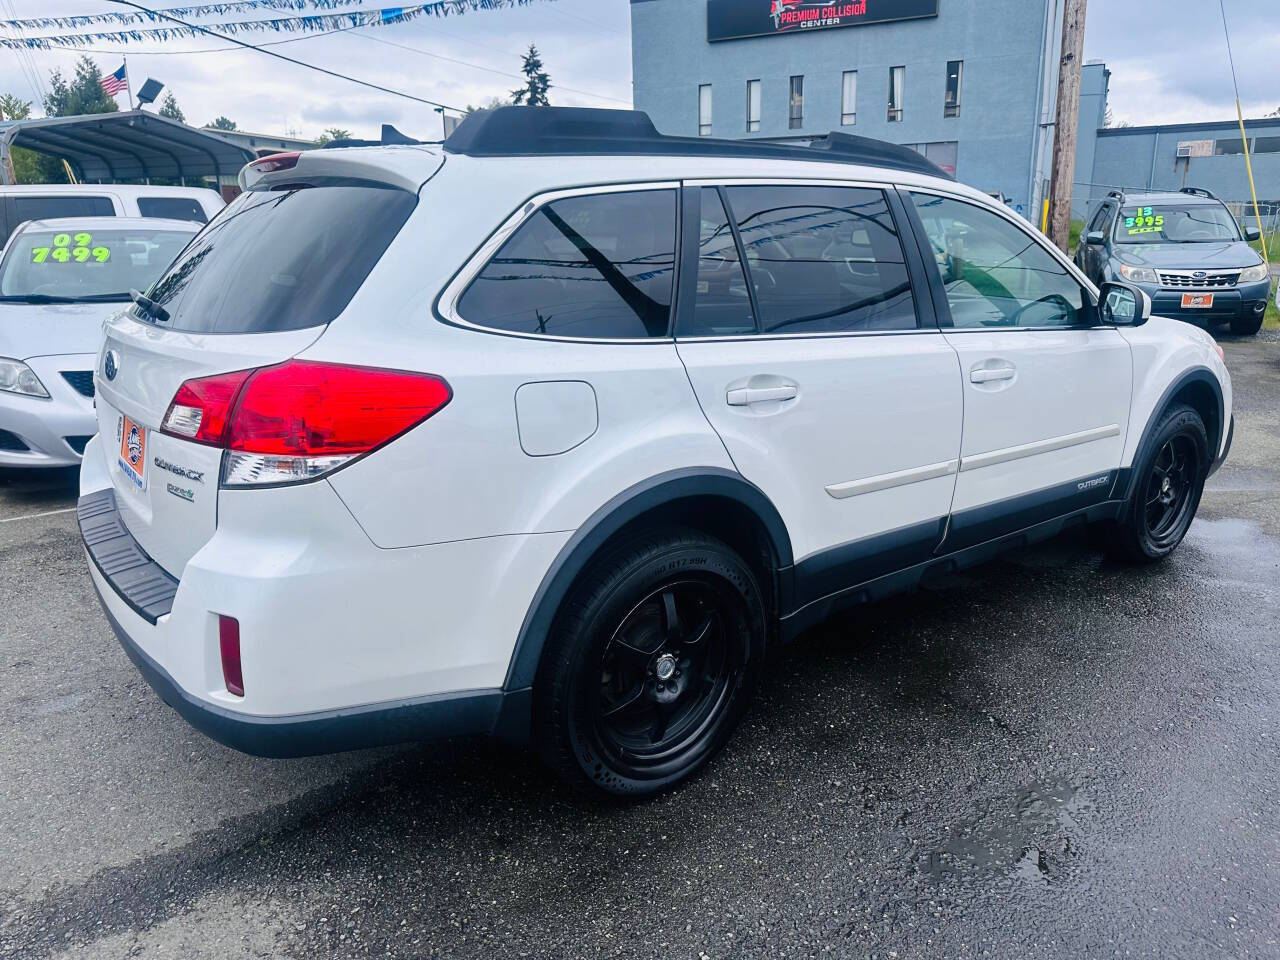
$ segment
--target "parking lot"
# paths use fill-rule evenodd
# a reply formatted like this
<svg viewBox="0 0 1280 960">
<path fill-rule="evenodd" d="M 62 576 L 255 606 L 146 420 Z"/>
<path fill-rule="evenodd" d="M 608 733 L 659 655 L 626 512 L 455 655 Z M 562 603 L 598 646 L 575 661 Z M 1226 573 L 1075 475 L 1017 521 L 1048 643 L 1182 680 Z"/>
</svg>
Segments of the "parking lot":
<svg viewBox="0 0 1280 960">
<path fill-rule="evenodd" d="M 1266 337 L 1224 343 L 1237 392 L 1233 456 L 1211 483 L 1185 546 L 1166 566 L 1139 570 L 1110 565 L 1080 535 L 1022 552 L 928 589 L 823 625 L 774 657 L 759 699 L 726 752 L 688 786 L 644 806 L 615 806 L 572 795 L 524 753 L 489 743 L 434 744 L 283 762 L 243 757 L 196 734 L 149 689 L 120 649 L 95 601 L 75 529 L 75 477 L 0 479 L 0 706 L 5 734 L 0 740 L 0 957 L 471 956 L 1280 957 L 1280 635 L 1280 342 Z"/>
</svg>

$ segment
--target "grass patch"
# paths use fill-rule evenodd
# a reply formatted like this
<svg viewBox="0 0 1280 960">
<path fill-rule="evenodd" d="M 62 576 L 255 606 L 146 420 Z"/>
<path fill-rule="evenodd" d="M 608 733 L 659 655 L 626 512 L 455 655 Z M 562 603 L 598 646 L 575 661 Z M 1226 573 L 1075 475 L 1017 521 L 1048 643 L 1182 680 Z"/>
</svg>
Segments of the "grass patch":
<svg viewBox="0 0 1280 960">
<path fill-rule="evenodd" d="M 1078 245 L 1084 226 L 1084 220 L 1072 220 L 1070 221 L 1068 251 L 1074 251 Z"/>
<path fill-rule="evenodd" d="M 1280 311 L 1277 310 L 1276 304 L 1273 298 L 1268 304 L 1268 306 L 1263 325 L 1263 329 L 1272 330 L 1280 330 Z"/>
</svg>

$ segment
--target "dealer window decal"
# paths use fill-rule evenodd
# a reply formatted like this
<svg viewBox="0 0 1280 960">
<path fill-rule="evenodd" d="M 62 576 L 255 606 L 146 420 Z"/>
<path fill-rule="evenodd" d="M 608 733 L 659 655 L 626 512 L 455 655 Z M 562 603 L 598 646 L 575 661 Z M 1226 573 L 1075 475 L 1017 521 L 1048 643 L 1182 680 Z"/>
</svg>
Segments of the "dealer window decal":
<svg viewBox="0 0 1280 960">
<path fill-rule="evenodd" d="M 1153 207 L 1138 207 L 1132 215 L 1126 215 L 1125 220 L 1126 232 L 1130 236 L 1153 233 L 1159 233 L 1163 231 L 1165 219 L 1163 215 L 1153 215 Z"/>
<path fill-rule="evenodd" d="M 106 263 L 111 258 L 111 249 L 105 245 L 93 245 L 91 233 L 86 232 L 78 232 L 74 234 L 62 233 L 54 235 L 51 246 L 39 246 L 31 248 L 32 263 L 38 264 L 51 263 Z"/>
</svg>

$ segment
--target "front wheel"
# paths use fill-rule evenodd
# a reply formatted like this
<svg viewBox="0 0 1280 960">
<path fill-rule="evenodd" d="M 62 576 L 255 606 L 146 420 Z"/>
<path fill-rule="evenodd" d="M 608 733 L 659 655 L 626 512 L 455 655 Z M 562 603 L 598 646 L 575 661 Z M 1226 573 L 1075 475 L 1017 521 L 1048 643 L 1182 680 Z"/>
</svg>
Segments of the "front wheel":
<svg viewBox="0 0 1280 960">
<path fill-rule="evenodd" d="M 749 567 L 727 545 L 699 533 L 673 530 L 628 544 L 603 558 L 573 591 L 551 634 L 535 686 L 534 736 L 545 761 L 567 781 L 617 795 L 646 796 L 660 792 L 691 776 L 723 746 L 738 722 L 754 687 L 765 642 L 765 610 L 759 587 Z"/>
<path fill-rule="evenodd" d="M 1158 425 L 1147 454 L 1138 465 L 1132 494 L 1122 518 L 1109 529 L 1108 545 L 1112 553 L 1133 563 L 1153 563 L 1167 558 L 1182 541 L 1197 511 L 1211 460 L 1207 431 L 1199 414 L 1191 407 L 1179 405 L 1168 411 Z"/>
<path fill-rule="evenodd" d="M 1256 335 L 1261 329 L 1264 319 L 1265 314 L 1252 314 L 1231 319 L 1229 327 L 1231 334 L 1239 336 L 1249 336 Z"/>
</svg>

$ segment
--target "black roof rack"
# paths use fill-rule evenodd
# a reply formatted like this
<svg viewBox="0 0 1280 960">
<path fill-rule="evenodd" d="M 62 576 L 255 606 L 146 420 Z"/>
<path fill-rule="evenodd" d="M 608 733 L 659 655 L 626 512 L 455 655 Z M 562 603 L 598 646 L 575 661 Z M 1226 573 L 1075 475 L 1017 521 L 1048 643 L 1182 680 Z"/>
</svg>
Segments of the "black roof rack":
<svg viewBox="0 0 1280 960">
<path fill-rule="evenodd" d="M 808 146 L 759 141 L 667 136 L 659 133 L 646 113 L 639 111 L 552 107 L 503 107 L 469 114 L 444 143 L 445 151 L 473 157 L 499 157 L 596 155 L 699 156 L 735 158 L 766 158 L 848 163 L 894 169 L 953 179 L 948 173 L 912 149 L 868 138 L 837 133 L 811 138 Z"/>
<path fill-rule="evenodd" d="M 1200 196 L 1214 200 L 1218 199 L 1215 194 L 1208 190 L 1203 188 L 1193 187 L 1182 187 L 1179 192 L 1191 195 Z"/>
</svg>

